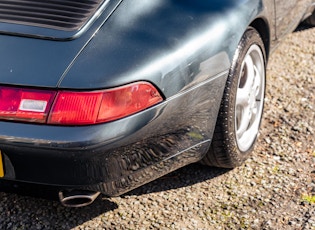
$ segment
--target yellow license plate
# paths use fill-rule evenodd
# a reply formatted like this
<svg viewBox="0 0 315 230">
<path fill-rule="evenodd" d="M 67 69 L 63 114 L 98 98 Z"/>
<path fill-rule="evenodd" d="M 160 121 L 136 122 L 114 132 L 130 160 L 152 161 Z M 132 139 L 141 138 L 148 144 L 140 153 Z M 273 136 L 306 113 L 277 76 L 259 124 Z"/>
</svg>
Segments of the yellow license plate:
<svg viewBox="0 0 315 230">
<path fill-rule="evenodd" d="M 3 177 L 4 177 L 4 172 L 3 163 L 1 151 L 0 152 L 0 178 Z"/>
</svg>

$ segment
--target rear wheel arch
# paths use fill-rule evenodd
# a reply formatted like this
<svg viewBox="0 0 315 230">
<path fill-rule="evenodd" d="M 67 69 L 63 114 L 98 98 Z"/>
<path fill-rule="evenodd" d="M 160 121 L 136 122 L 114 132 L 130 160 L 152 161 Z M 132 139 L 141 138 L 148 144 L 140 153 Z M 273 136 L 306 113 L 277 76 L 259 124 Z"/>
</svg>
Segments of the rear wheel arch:
<svg viewBox="0 0 315 230">
<path fill-rule="evenodd" d="M 266 60 L 268 60 L 269 56 L 270 48 L 270 42 L 271 38 L 270 29 L 267 22 L 262 18 L 256 18 L 250 25 L 250 27 L 252 27 L 257 30 L 262 40 L 265 47 L 266 56 Z"/>
<path fill-rule="evenodd" d="M 248 27 L 243 36 L 234 55 L 233 61 L 225 88 L 215 129 L 212 142 L 209 150 L 201 161 L 204 164 L 217 167 L 232 168 L 239 166 L 247 159 L 253 150 L 259 133 L 259 128 L 262 116 L 265 87 L 266 65 L 266 54 L 264 44 L 260 34 L 254 27 Z"/>
</svg>

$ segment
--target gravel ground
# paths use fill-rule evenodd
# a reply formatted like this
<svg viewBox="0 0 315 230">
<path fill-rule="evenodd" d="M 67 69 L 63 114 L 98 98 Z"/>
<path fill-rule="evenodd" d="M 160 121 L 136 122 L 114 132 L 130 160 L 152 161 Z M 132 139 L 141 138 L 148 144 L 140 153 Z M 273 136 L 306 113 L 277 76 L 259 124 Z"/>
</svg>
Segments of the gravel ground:
<svg viewBox="0 0 315 230">
<path fill-rule="evenodd" d="M 84 208 L 74 209 L 65 208 L 55 201 L 8 193 L 0 192 L 0 229 L 315 229 L 315 147 L 314 138 L 315 126 L 314 122 L 315 118 L 315 28 L 298 31 L 289 36 L 285 40 L 271 56 L 268 73 L 268 83 L 265 112 L 261 135 L 255 152 L 251 158 L 242 166 L 233 170 L 225 170 L 205 167 L 198 164 L 192 164 L 120 197 L 108 199 L 99 199 L 92 205 Z M 40 194 L 42 188 L 37 188 Z"/>
</svg>

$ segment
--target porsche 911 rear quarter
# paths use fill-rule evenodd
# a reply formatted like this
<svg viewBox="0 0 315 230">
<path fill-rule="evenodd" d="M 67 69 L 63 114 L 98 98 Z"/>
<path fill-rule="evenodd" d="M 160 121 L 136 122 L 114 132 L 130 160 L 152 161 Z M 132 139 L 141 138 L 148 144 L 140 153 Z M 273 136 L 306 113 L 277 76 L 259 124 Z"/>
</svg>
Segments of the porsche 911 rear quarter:
<svg viewBox="0 0 315 230">
<path fill-rule="evenodd" d="M 268 58 L 269 51 L 276 45 L 277 41 L 274 0 L 258 1 L 201 1 L 132 0 L 94 1 L 85 4 L 74 1 L 51 3 L 44 1 L 14 1 L 10 3 L 0 0 L 0 4 L 9 9 L 16 6 L 20 17 L 14 18 L 16 10 L 0 14 L 0 120 L 0 177 L 5 180 L 60 186 L 65 191 L 87 191 L 101 192 L 110 196 L 121 194 L 185 165 L 202 160 L 211 145 L 223 94 L 233 65 L 235 54 L 246 31 L 253 29 L 263 53 Z M 66 8 L 71 16 L 71 23 L 56 13 Z M 39 20 L 37 12 L 45 7 L 53 10 Z M 72 200 L 63 199 L 66 193 L 60 193 L 64 204 L 71 206 L 81 205 Z M 46 21 L 47 18 L 54 18 L 53 26 Z M 31 21 L 22 18 L 33 17 Z M 94 197 L 87 194 L 84 198 Z"/>
</svg>

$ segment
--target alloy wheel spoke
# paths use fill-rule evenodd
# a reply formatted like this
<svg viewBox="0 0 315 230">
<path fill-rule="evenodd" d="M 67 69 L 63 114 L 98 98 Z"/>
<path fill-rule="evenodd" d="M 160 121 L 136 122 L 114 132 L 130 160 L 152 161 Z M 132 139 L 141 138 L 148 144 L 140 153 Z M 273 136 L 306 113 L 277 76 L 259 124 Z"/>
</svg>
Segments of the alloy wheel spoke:
<svg viewBox="0 0 315 230">
<path fill-rule="evenodd" d="M 261 85 L 261 77 L 260 73 L 257 68 L 258 67 L 254 66 L 255 74 L 255 76 L 253 88 L 255 93 L 255 97 L 259 96 Z"/>
<path fill-rule="evenodd" d="M 237 118 L 239 122 L 237 131 L 236 132 L 237 136 L 241 138 L 246 130 L 247 130 L 248 127 L 250 122 L 250 116 L 246 115 L 243 114 L 249 114 L 250 110 L 249 112 L 249 107 L 246 107 L 243 112 L 243 113 L 238 114 L 241 116 Z"/>
<path fill-rule="evenodd" d="M 247 72 L 245 87 L 244 88 L 248 90 L 249 93 L 251 89 L 252 88 L 255 77 L 255 69 L 253 61 L 250 55 L 248 55 L 245 60 L 245 65 Z"/>
<path fill-rule="evenodd" d="M 248 92 L 247 90 L 243 88 L 239 88 L 237 92 L 236 101 L 236 105 L 240 105 L 240 106 L 244 107 L 248 106 Z"/>
</svg>

